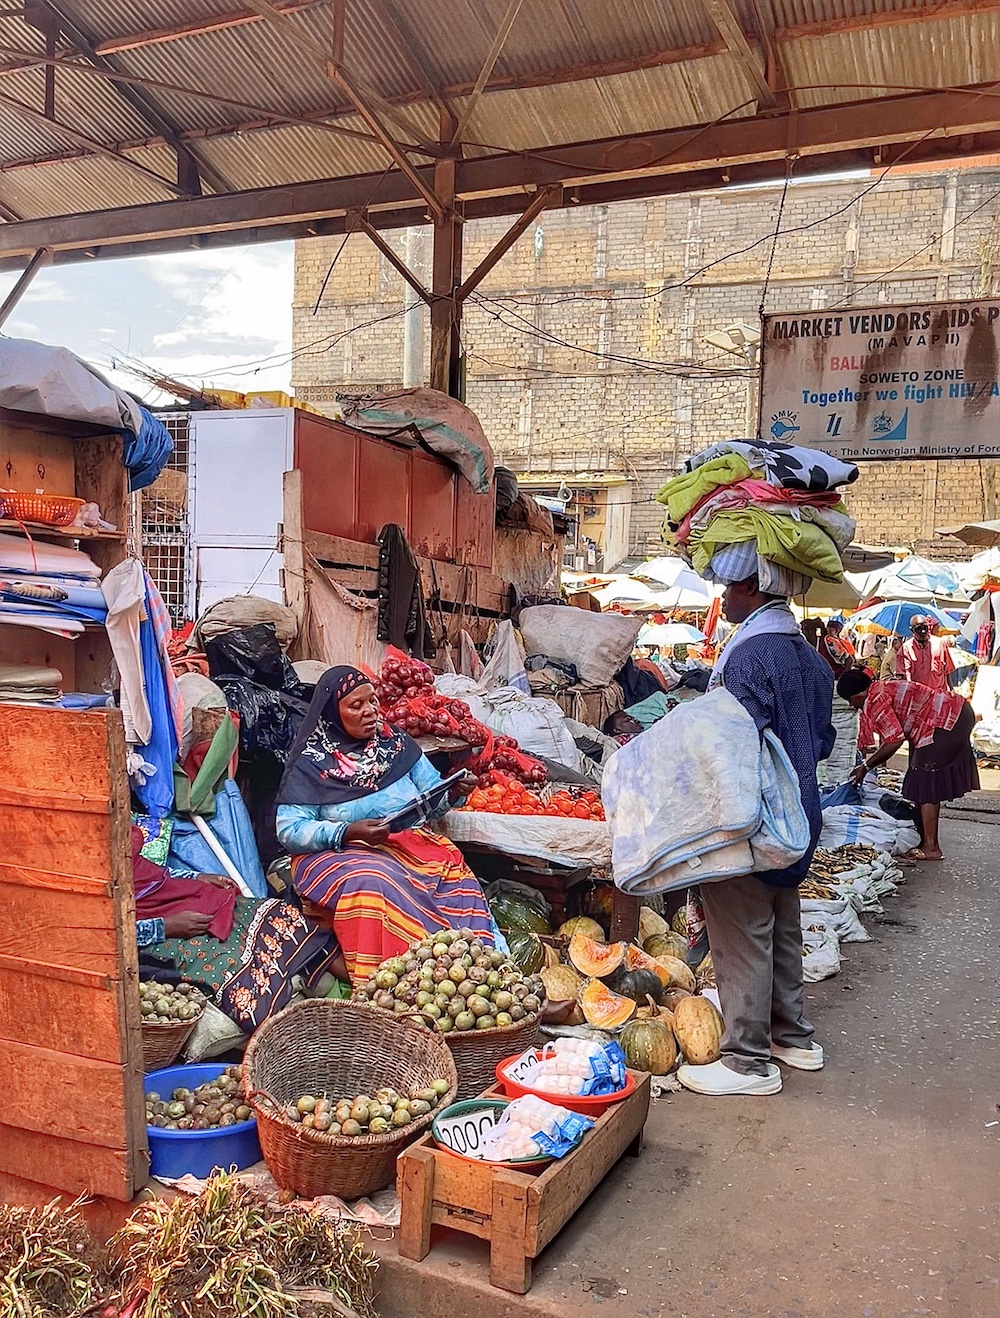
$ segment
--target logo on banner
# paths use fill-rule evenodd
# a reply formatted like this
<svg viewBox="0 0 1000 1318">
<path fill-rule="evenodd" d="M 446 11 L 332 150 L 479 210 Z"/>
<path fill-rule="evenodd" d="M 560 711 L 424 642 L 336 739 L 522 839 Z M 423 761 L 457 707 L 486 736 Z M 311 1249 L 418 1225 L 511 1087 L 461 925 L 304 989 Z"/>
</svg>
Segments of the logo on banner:
<svg viewBox="0 0 1000 1318">
<path fill-rule="evenodd" d="M 778 442 L 783 442 L 792 434 L 798 432 L 801 428 L 797 423 L 797 413 L 785 410 L 778 412 L 773 416 L 770 427 L 770 433 L 773 439 Z"/>
<path fill-rule="evenodd" d="M 908 411 L 907 407 L 898 422 L 894 424 L 891 416 L 884 411 L 874 418 L 872 426 L 871 442 L 903 442 L 907 439 Z"/>
</svg>

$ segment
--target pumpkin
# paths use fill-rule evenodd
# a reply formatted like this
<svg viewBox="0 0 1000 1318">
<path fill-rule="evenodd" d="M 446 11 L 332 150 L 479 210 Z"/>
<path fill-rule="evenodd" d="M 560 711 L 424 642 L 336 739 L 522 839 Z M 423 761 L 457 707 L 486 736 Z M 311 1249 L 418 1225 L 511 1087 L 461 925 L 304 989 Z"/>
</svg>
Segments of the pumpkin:
<svg viewBox="0 0 1000 1318">
<path fill-rule="evenodd" d="M 697 967 L 695 972 L 698 986 L 699 989 L 709 986 L 716 986 L 716 977 L 712 955 L 710 952 Z"/>
<path fill-rule="evenodd" d="M 557 966 L 561 964 L 561 960 L 559 952 L 551 943 L 543 942 L 544 962 L 544 966 L 548 968 Z"/>
<path fill-rule="evenodd" d="M 614 1030 L 627 1023 L 636 1012 L 636 1002 L 615 993 L 597 978 L 590 980 L 580 994 L 580 1004 L 587 1023 L 593 1027 L 606 1030 Z"/>
<path fill-rule="evenodd" d="M 667 1008 L 659 1005 L 652 997 L 647 997 L 646 1003 L 638 1008 L 635 1019 L 659 1019 L 669 1026 L 673 1025 L 673 1012 Z"/>
<path fill-rule="evenodd" d="M 504 889 L 490 900 L 490 910 L 499 928 L 504 932 L 517 931 L 526 931 L 538 934 L 549 934 L 551 929 L 547 912 L 552 909 L 540 894 L 525 895 L 521 892 Z"/>
<path fill-rule="evenodd" d="M 597 942 L 583 933 L 576 933 L 569 940 L 569 960 L 574 967 L 585 975 L 596 978 L 603 978 L 611 975 L 622 965 L 625 953 L 625 943 L 616 943 L 608 945 Z"/>
<path fill-rule="evenodd" d="M 578 916 L 564 922 L 557 931 L 558 935 L 570 939 L 574 934 L 581 934 L 602 944 L 606 939 L 604 928 L 595 920 L 585 916 Z"/>
<path fill-rule="evenodd" d="M 649 971 L 656 975 L 660 982 L 661 988 L 667 988 L 670 984 L 670 971 L 635 945 L 627 945 L 625 953 L 624 965 L 627 970 L 644 970 Z"/>
<path fill-rule="evenodd" d="M 696 987 L 696 980 L 694 972 L 688 967 L 686 963 L 678 958 L 669 955 L 655 958 L 657 963 L 669 976 L 668 988 L 679 987 L 693 993 Z"/>
<path fill-rule="evenodd" d="M 624 1053 L 627 1065 L 633 1070 L 644 1071 L 658 1076 L 665 1075 L 671 1070 L 677 1059 L 677 1048 L 673 1033 L 669 1026 L 660 1019 L 634 1020 L 624 1027 L 618 1040 Z"/>
<path fill-rule="evenodd" d="M 687 939 L 687 905 L 681 907 L 674 915 L 670 923 L 672 931 Z"/>
<path fill-rule="evenodd" d="M 537 934 L 526 931 L 508 932 L 506 938 L 510 953 L 510 960 L 523 976 L 535 975 L 545 963 L 545 953 L 540 939 Z"/>
<path fill-rule="evenodd" d="M 646 953 L 652 957 L 672 956 L 686 962 L 688 946 L 687 940 L 674 932 L 669 931 L 660 935 L 655 935 L 643 942 L 643 947 Z"/>
<path fill-rule="evenodd" d="M 631 999 L 642 1006 L 648 998 L 658 1001 L 664 991 L 664 987 L 658 975 L 651 970 L 640 967 L 632 970 L 623 965 L 616 973 L 609 983 L 615 992 Z"/>
<path fill-rule="evenodd" d="M 676 1006 L 679 1001 L 692 995 L 688 990 L 678 987 L 673 987 L 668 989 L 663 993 L 662 998 L 663 1007 L 672 1012 L 676 1010 Z"/>
<path fill-rule="evenodd" d="M 644 945 L 651 937 L 668 932 L 669 928 L 667 921 L 648 906 L 641 906 L 639 917 L 639 941 Z"/>
<path fill-rule="evenodd" d="M 584 982 L 581 977 L 571 966 L 564 965 L 543 968 L 541 976 L 548 1000 L 554 1002 L 577 1001 Z"/>
<path fill-rule="evenodd" d="M 723 1031 L 723 1020 L 710 1000 L 702 996 L 692 996 L 677 1003 L 674 1012 L 674 1034 L 687 1061 L 697 1066 L 712 1063 L 720 1057 Z"/>
<path fill-rule="evenodd" d="M 586 1024 L 586 1018 L 579 1002 L 575 1002 L 570 1014 L 563 1023 L 568 1026 L 581 1026 Z"/>
</svg>

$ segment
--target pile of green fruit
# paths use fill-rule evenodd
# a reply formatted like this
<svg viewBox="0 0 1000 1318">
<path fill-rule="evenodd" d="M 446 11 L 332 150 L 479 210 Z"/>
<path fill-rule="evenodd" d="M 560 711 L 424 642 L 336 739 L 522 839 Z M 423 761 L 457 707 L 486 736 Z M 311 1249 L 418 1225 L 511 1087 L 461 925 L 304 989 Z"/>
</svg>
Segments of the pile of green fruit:
<svg viewBox="0 0 1000 1318">
<path fill-rule="evenodd" d="M 436 1079 L 426 1088 L 413 1091 L 406 1097 L 390 1087 L 379 1088 L 373 1096 L 359 1095 L 352 1100 L 333 1100 L 325 1096 L 304 1095 L 284 1109 L 289 1120 L 306 1128 L 348 1137 L 385 1134 L 408 1125 L 415 1120 L 430 1113 L 443 1099 L 450 1087 L 447 1079 Z"/>
<path fill-rule="evenodd" d="M 139 987 L 141 1019 L 146 1024 L 170 1024 L 193 1021 L 201 1014 L 206 1000 L 204 994 L 193 984 L 182 982 L 173 987 L 156 981 L 141 981 Z"/>
<path fill-rule="evenodd" d="M 145 1095 L 145 1102 L 147 1124 L 157 1128 L 175 1130 L 205 1130 L 228 1127 L 250 1119 L 253 1113 L 243 1098 L 241 1066 L 235 1065 L 226 1068 L 220 1076 L 199 1086 L 193 1090 L 181 1087 L 174 1089 L 169 1100 L 154 1091 Z"/>
<path fill-rule="evenodd" d="M 353 997 L 402 1015 L 410 1015 L 441 1034 L 510 1027 L 539 1012 L 545 1003 L 545 989 L 538 975 L 525 976 L 500 952 L 486 947 L 470 929 L 441 931 L 411 944 L 406 954 L 383 961 L 370 980 L 361 984 Z"/>
</svg>

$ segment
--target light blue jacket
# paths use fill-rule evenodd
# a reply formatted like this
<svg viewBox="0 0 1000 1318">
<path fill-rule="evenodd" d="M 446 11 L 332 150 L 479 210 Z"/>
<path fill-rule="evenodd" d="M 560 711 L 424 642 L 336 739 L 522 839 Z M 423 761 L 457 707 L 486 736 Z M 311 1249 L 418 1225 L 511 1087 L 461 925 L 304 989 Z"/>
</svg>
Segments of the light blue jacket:
<svg viewBox="0 0 1000 1318">
<path fill-rule="evenodd" d="M 292 855 L 342 849 L 344 833 L 350 824 L 361 820 L 381 819 L 397 812 L 443 780 L 426 756 L 421 756 L 408 774 L 385 788 L 337 805 L 279 805 L 276 814 L 277 836 L 283 847 Z M 450 808 L 445 802 L 432 817 L 443 815 Z"/>
</svg>

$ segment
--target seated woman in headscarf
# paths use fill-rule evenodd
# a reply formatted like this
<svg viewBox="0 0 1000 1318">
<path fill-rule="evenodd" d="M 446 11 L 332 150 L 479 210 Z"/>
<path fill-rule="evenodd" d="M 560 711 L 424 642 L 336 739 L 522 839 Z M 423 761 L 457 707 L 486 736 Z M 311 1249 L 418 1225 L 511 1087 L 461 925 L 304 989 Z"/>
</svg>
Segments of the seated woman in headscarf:
<svg viewBox="0 0 1000 1318">
<path fill-rule="evenodd" d="M 138 948 L 171 963 L 181 977 L 202 987 L 213 1002 L 248 1036 L 269 1016 L 287 1006 L 294 992 L 293 979 L 300 978 L 304 989 L 314 988 L 325 975 L 335 973 L 336 945 L 330 931 L 303 916 L 295 906 L 279 899 L 242 898 L 232 881 L 225 876 L 168 870 L 142 856 L 143 836 L 140 828 L 132 827 L 132 848 Z"/>
<path fill-rule="evenodd" d="M 495 943 L 490 915 L 481 887 L 456 847 L 444 837 L 421 828 L 392 833 L 383 821 L 441 783 L 442 779 L 411 737 L 385 723 L 371 679 L 357 668 L 342 666 L 330 669 L 316 686 L 315 694 L 291 751 L 278 795 L 277 838 L 291 855 L 293 885 L 300 896 L 324 911 L 329 918 L 351 983 L 364 979 L 386 958 L 404 953 L 409 943 L 437 929 L 469 928 L 490 947 Z"/>
</svg>

